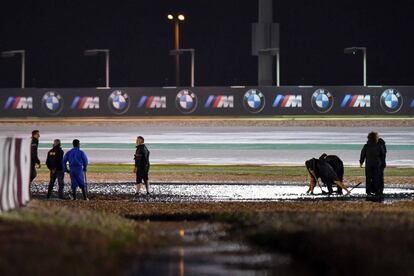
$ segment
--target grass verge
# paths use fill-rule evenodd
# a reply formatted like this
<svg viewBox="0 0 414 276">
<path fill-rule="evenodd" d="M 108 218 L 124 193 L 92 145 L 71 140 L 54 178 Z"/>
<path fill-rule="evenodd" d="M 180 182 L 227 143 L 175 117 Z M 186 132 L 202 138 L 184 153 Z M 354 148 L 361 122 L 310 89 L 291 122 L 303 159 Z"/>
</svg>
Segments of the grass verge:
<svg viewBox="0 0 414 276">
<path fill-rule="evenodd" d="M 72 229 L 73 232 L 86 231 L 95 233 L 104 237 L 109 243 L 109 253 L 114 253 L 128 244 L 135 238 L 135 223 L 131 221 L 115 215 L 99 212 L 93 212 L 84 210 L 80 211 L 63 207 L 58 207 L 48 208 L 44 206 L 41 207 L 38 206 L 30 208 L 25 208 L 0 214 L 0 220 L 8 221 L 12 221 L 30 224 L 37 226 L 48 226 L 60 228 Z"/>
</svg>

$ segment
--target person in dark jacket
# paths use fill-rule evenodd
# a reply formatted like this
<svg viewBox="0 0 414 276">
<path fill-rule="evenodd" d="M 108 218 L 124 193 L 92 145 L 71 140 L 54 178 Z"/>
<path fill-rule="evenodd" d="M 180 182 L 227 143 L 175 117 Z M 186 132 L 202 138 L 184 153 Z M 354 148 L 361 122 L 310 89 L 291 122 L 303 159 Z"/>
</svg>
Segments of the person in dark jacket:
<svg viewBox="0 0 414 276">
<path fill-rule="evenodd" d="M 136 175 L 136 191 L 135 195 L 139 195 L 141 187 L 141 183 L 144 182 L 146 189 L 147 196 L 149 193 L 149 179 L 148 175 L 150 167 L 149 157 L 150 153 L 145 144 L 144 143 L 144 139 L 142 136 L 138 136 L 136 140 L 136 151 L 134 157 L 135 163 L 134 172 Z"/>
<path fill-rule="evenodd" d="M 70 175 L 73 200 L 76 200 L 76 193 L 77 187 L 80 187 L 83 195 L 84 200 L 88 200 L 86 188 L 85 183 L 84 173 L 86 173 L 88 164 L 88 160 L 86 155 L 80 148 L 80 140 L 76 139 L 72 141 L 73 148 L 64 155 L 63 162 L 64 171 L 69 173 Z M 66 167 L 69 162 L 70 170 Z"/>
<path fill-rule="evenodd" d="M 384 148 L 378 142 L 378 134 L 375 132 L 370 132 L 368 135 L 368 141 L 363 147 L 361 151 L 360 158 L 360 168 L 365 163 L 366 185 L 366 191 L 367 195 L 380 195 L 380 181 L 381 169 L 385 164 L 385 155 Z"/>
<path fill-rule="evenodd" d="M 386 156 L 387 152 L 386 145 L 385 141 L 381 138 L 380 139 L 379 137 L 378 142 L 383 149 L 384 154 L 382 162 L 382 166 L 380 167 L 379 184 L 379 194 L 382 195 L 383 195 L 384 185 L 384 171 L 386 167 Z"/>
<path fill-rule="evenodd" d="M 322 182 L 328 186 L 329 194 L 333 194 L 332 185 L 334 184 L 347 191 L 347 194 L 349 194 L 349 191 L 343 182 L 338 176 L 330 164 L 323 159 L 312 158 L 312 159 L 305 161 L 305 165 L 309 173 L 311 181 L 310 182 L 310 186 L 308 192 L 311 192 L 312 194 L 318 180 L 320 178 Z"/>
<path fill-rule="evenodd" d="M 328 155 L 325 153 L 323 153 L 319 158 L 320 160 L 324 160 L 325 161 L 332 167 L 339 179 L 339 180 L 343 182 L 344 171 L 344 167 L 343 162 L 338 156 L 334 155 Z M 341 187 L 337 185 L 337 194 L 343 194 L 342 189 Z M 330 183 L 331 187 L 333 184 L 334 183 Z M 329 191 L 329 186 L 328 189 Z"/>
<path fill-rule="evenodd" d="M 32 131 L 31 150 L 31 164 L 30 179 L 30 183 L 37 177 L 36 164 L 39 169 L 42 166 L 38 157 L 38 147 L 40 135 L 40 131 L 38 130 L 34 130 Z"/>
<path fill-rule="evenodd" d="M 46 161 L 46 165 L 50 172 L 50 180 L 47 194 L 47 198 L 50 198 L 52 192 L 55 184 L 56 180 L 58 181 L 58 196 L 60 199 L 64 199 L 63 191 L 64 189 L 64 179 L 63 160 L 64 152 L 61 147 L 61 143 L 59 139 L 55 139 L 53 144 L 53 148 L 48 152 Z"/>
</svg>

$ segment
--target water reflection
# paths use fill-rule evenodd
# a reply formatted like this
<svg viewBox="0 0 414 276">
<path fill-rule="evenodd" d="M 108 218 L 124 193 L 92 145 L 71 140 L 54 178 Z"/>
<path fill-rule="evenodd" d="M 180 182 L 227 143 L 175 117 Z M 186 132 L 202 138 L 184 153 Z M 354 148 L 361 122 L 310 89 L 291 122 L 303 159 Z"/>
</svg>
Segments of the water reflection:
<svg viewBox="0 0 414 276">
<path fill-rule="evenodd" d="M 277 268 L 283 267 L 286 272 L 286 267 L 293 267 L 293 263 L 289 255 L 273 253 L 272 254 L 254 249 L 242 242 L 231 240 L 230 241 L 224 226 L 219 223 L 211 223 L 201 222 L 186 228 L 181 228 L 164 233 L 169 235 L 174 239 L 179 239 L 181 244 L 173 247 L 162 249 L 155 249 L 137 257 L 131 269 L 127 271 L 126 275 L 169 275 L 173 276 L 198 275 L 269 275 Z M 163 222 L 167 224 L 170 222 Z"/>
<path fill-rule="evenodd" d="M 184 259 L 185 251 L 183 247 L 180 247 L 179 250 L 179 274 L 180 276 L 184 276 L 185 274 L 185 261 Z"/>
<path fill-rule="evenodd" d="M 317 195 L 306 194 L 307 185 L 248 184 L 175 184 L 170 183 L 166 184 L 157 184 L 152 186 L 152 194 L 149 196 L 144 195 L 137 197 L 133 197 L 134 191 L 134 185 L 131 183 L 112 183 L 110 184 L 89 184 L 89 192 L 92 193 L 106 195 L 115 197 L 118 195 L 131 195 L 130 199 L 140 201 L 161 202 L 194 201 L 262 201 L 295 200 L 313 200 L 317 199 L 328 200 L 358 200 L 365 199 L 365 187 L 360 187 L 356 188 L 352 191 L 351 196 L 326 195 L 316 194 Z M 414 199 L 414 190 L 410 188 L 389 187 L 384 189 L 384 202 L 405 199 Z M 33 192 L 46 193 L 47 185 L 34 184 L 32 187 Z"/>
</svg>

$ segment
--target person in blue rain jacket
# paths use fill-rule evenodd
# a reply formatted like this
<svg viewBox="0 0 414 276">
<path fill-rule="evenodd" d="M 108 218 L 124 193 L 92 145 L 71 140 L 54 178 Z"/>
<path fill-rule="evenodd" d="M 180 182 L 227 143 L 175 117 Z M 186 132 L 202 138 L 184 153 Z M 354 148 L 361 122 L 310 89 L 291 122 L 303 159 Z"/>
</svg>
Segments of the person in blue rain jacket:
<svg viewBox="0 0 414 276">
<path fill-rule="evenodd" d="M 80 148 L 80 140 L 76 139 L 72 141 L 73 148 L 67 152 L 64 156 L 63 161 L 64 171 L 70 174 L 73 199 L 76 200 L 76 196 L 77 186 L 81 189 L 83 196 L 84 200 L 88 200 L 86 188 L 85 183 L 84 173 L 86 173 L 88 164 L 88 160 L 86 155 Z M 67 163 L 69 163 L 69 168 L 68 170 Z"/>
</svg>

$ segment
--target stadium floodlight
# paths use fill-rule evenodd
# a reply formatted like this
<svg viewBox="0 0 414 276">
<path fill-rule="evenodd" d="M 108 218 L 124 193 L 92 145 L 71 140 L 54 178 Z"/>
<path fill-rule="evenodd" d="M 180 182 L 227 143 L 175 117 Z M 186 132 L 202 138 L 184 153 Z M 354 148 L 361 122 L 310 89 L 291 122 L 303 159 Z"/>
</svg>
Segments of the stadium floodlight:
<svg viewBox="0 0 414 276">
<path fill-rule="evenodd" d="M 89 49 L 84 51 L 84 55 L 87 56 L 91 56 L 96 55 L 99 53 L 105 53 L 106 67 L 106 84 L 105 88 L 110 88 L 109 83 L 109 63 L 110 53 L 109 49 Z"/>
<path fill-rule="evenodd" d="M 278 88 L 280 85 L 280 49 L 278 48 L 266 48 L 264 49 L 259 50 L 259 54 L 262 55 L 271 55 L 276 57 L 276 84 Z"/>
<path fill-rule="evenodd" d="M 191 55 L 191 87 L 194 87 L 195 83 L 195 49 L 191 48 L 187 49 L 182 49 L 174 50 L 170 50 L 170 55 L 177 55 L 181 54 L 185 52 L 189 52 Z"/>
<path fill-rule="evenodd" d="M 366 62 L 367 54 L 367 48 L 365 47 L 348 47 L 344 49 L 344 53 L 347 54 L 351 54 L 355 55 L 358 51 L 362 51 L 363 53 L 363 85 L 366 86 L 367 86 L 367 60 Z"/>
<path fill-rule="evenodd" d="M 176 51 L 180 50 L 180 23 L 183 23 L 186 17 L 182 14 L 175 15 L 171 14 L 168 14 L 167 17 L 170 21 L 174 22 L 174 28 L 175 44 L 174 42 L 175 47 L 174 47 Z M 176 52 L 175 55 L 176 78 L 176 87 L 180 86 L 180 53 Z"/>
<path fill-rule="evenodd" d="M 14 57 L 16 54 L 20 54 L 21 56 L 21 88 L 24 89 L 25 87 L 25 50 L 11 50 L 9 51 L 5 51 L 1 52 L 1 56 L 4 58 Z"/>
</svg>

